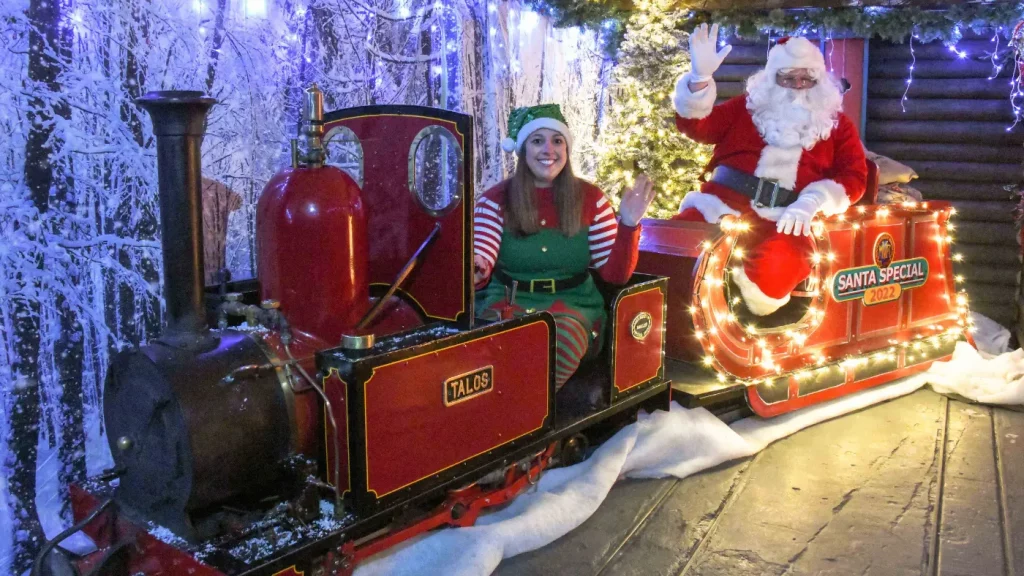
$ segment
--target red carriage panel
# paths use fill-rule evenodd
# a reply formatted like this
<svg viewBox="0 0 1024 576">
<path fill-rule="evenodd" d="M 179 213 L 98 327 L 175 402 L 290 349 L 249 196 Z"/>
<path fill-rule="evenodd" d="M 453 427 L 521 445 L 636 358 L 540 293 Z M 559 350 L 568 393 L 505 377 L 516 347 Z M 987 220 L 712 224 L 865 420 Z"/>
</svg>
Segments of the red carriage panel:
<svg viewBox="0 0 1024 576">
<path fill-rule="evenodd" d="M 906 324 L 913 327 L 928 323 L 948 312 L 951 303 L 956 301 L 955 276 L 950 265 L 949 245 L 943 238 L 948 222 L 949 212 L 945 210 L 936 210 L 924 215 L 913 217 L 911 225 L 911 243 L 913 253 L 923 255 L 927 260 L 930 273 L 924 285 L 913 290 L 909 295 L 910 306 Z"/>
<path fill-rule="evenodd" d="M 665 321 L 665 295 L 668 282 L 662 278 L 629 287 L 619 294 L 612 306 L 614 314 L 610 328 L 612 379 L 611 397 L 614 402 L 621 395 L 641 389 L 645 383 L 660 382 L 664 375 L 663 366 Z"/>
<path fill-rule="evenodd" d="M 875 265 L 875 249 L 882 249 L 881 243 L 888 240 L 894 252 L 891 259 L 898 261 L 906 258 L 906 218 L 891 215 L 885 210 L 880 217 L 863 219 L 860 223 L 862 227 L 859 236 L 859 256 L 856 262 L 849 268 Z M 857 301 L 857 319 L 856 332 L 859 340 L 874 338 L 892 337 L 900 329 L 904 310 L 904 297 L 881 302 L 890 295 L 877 296 L 872 292 L 868 292 L 863 299 Z"/>
<path fill-rule="evenodd" d="M 369 245 L 369 280 L 371 289 L 388 286 L 438 222 L 442 230 L 429 252 L 445 257 L 427 257 L 403 287 L 401 293 L 428 317 L 467 323 L 472 315 L 472 257 L 471 224 L 473 205 L 472 151 L 464 145 L 471 140 L 472 121 L 469 116 L 447 111 L 408 106 L 352 108 L 326 114 L 324 128 L 328 137 L 350 131 L 361 149 L 362 195 L 366 210 Z M 447 183 L 451 189 L 425 202 L 414 192 L 412 184 L 422 177 L 423 170 L 431 171 L 426 177 Z M 426 146 L 434 144 L 442 151 L 436 156 L 452 160 L 447 164 L 416 168 Z"/>
</svg>

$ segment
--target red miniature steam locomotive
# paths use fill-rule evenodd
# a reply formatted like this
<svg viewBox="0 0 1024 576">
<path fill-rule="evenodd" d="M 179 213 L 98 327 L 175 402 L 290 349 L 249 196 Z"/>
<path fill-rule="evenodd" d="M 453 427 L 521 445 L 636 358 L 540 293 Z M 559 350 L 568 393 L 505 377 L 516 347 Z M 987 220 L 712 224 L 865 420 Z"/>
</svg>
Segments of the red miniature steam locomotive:
<svg viewBox="0 0 1024 576">
<path fill-rule="evenodd" d="M 667 409 L 672 397 L 722 413 L 748 409 L 769 416 L 902 376 L 948 355 L 967 327 L 966 306 L 955 290 L 946 233 L 950 207 L 936 203 L 905 208 L 859 207 L 815 230 L 821 262 L 793 302 L 770 318 L 748 319 L 727 272 L 742 255 L 742 221 L 713 225 L 645 220 L 640 269 L 626 286 L 601 286 L 609 308 L 608 340 L 600 357 L 584 366 L 557 394 L 554 385 L 554 322 L 544 311 L 508 319 L 475 317 L 472 278 L 472 118 L 453 112 L 408 106 L 363 107 L 324 114 L 316 88 L 307 91 L 304 152 L 293 144 L 292 165 L 272 178 L 260 200 L 257 215 L 258 279 L 203 287 L 199 152 L 204 119 L 212 100 L 190 92 L 153 93 L 139 100 L 153 118 L 158 147 L 168 328 L 153 343 L 115 358 L 106 384 L 105 417 L 116 468 L 72 489 L 76 526 L 95 540 L 99 550 L 67 564 L 76 573 L 234 575 L 347 574 L 360 560 L 434 527 L 472 525 L 482 509 L 506 502 L 530 485 L 546 467 L 579 461 L 588 448 L 644 410 Z M 39 564 L 59 542 L 59 536 L 42 550 Z"/>
</svg>

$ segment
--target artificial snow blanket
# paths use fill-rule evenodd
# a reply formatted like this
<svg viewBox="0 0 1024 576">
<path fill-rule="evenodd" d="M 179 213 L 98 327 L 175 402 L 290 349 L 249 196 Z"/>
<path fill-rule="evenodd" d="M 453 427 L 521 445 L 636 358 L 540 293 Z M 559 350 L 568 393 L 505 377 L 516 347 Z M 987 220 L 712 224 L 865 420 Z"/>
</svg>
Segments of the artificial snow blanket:
<svg viewBox="0 0 1024 576">
<path fill-rule="evenodd" d="M 939 393 L 950 393 L 979 402 L 1003 404 L 1024 404 L 1024 351 L 1020 350 L 991 357 L 962 342 L 956 348 L 951 362 L 936 363 L 928 372 L 769 420 L 751 417 L 726 425 L 704 409 L 686 409 L 674 403 L 670 411 L 642 414 L 638 422 L 626 427 L 599 448 L 582 464 L 545 472 L 534 491 L 523 494 L 504 509 L 480 518 L 476 526 L 435 532 L 369 560 L 356 571 L 356 576 L 398 575 L 403 576 L 443 574 L 457 576 L 489 575 L 503 559 L 542 547 L 579 526 L 594 513 L 618 478 L 683 478 L 721 463 L 755 454 L 773 442 L 812 425 L 913 392 L 929 383 Z"/>
</svg>

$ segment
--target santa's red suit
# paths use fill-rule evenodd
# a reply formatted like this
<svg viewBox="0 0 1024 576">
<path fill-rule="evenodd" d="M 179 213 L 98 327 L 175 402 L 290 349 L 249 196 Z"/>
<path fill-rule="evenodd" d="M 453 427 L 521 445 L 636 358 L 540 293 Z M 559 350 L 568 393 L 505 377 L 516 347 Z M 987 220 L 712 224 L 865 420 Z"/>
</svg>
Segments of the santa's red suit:
<svg viewBox="0 0 1024 576">
<path fill-rule="evenodd" d="M 767 68 L 749 79 L 746 93 L 715 107 L 716 89 L 713 79 L 706 88 L 691 93 L 688 84 L 706 81 L 687 73 L 678 81 L 674 97 L 677 129 L 695 141 L 716 146 L 705 172 L 710 175 L 720 164 L 763 179 L 777 180 L 779 186 L 817 199 L 817 213 L 826 216 L 842 213 L 864 194 L 867 172 L 863 148 L 853 122 L 840 112 L 841 94 L 826 73 L 819 49 L 800 37 L 771 49 Z M 755 207 L 751 198 L 713 181 L 706 181 L 700 191 L 686 194 L 676 219 L 718 222 L 725 214 L 744 215 L 753 223 L 753 229 L 744 236 L 745 254 L 743 267 L 732 274 L 749 310 L 758 315 L 770 314 L 789 301 L 791 291 L 810 274 L 813 242 L 808 235 L 777 232 L 777 224 L 787 208 L 783 207 Z M 814 89 L 802 91 L 813 109 L 817 98 L 828 100 L 825 111 L 818 107 L 816 115 L 801 114 L 791 123 L 784 105 L 772 112 L 773 104 L 785 99 L 775 81 L 778 70 L 806 68 L 821 76 Z"/>
</svg>

